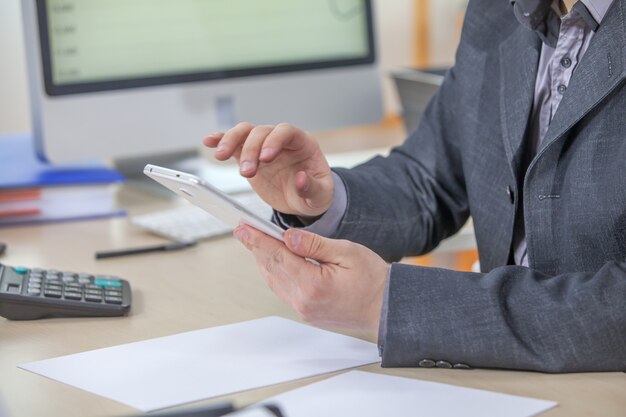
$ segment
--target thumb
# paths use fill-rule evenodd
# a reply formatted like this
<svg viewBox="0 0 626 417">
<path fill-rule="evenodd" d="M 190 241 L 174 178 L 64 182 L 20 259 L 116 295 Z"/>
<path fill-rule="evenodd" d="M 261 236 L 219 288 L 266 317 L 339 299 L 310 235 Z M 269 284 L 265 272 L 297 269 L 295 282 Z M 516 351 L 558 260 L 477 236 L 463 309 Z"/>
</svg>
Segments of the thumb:
<svg viewBox="0 0 626 417">
<path fill-rule="evenodd" d="M 285 234 L 285 242 L 289 250 L 295 254 L 302 257 L 313 259 L 322 263 L 327 263 L 338 264 L 345 250 L 344 245 L 342 241 L 325 238 L 319 235 L 296 229 L 289 229 Z"/>
<path fill-rule="evenodd" d="M 304 171 L 301 171 L 296 174 L 295 182 L 297 195 L 306 201 L 307 206 L 316 212 L 321 210 L 322 212 L 326 211 L 332 202 L 333 188 L 332 178 L 325 175 L 319 178 L 316 177 Z"/>
</svg>

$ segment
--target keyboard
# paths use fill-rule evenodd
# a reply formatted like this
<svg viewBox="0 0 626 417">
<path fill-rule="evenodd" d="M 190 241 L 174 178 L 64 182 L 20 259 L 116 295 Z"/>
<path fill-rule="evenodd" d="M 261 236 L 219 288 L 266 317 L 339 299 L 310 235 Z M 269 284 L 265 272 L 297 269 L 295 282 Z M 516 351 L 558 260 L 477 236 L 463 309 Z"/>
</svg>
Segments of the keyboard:
<svg viewBox="0 0 626 417">
<path fill-rule="evenodd" d="M 183 206 L 142 215 L 138 215 L 131 218 L 131 223 L 147 231 L 178 242 L 192 242 L 214 238 L 230 234 L 234 229 L 200 208 L 186 202 Z M 272 208 L 253 192 L 233 196 L 238 202 L 267 219 L 272 219 Z"/>
</svg>

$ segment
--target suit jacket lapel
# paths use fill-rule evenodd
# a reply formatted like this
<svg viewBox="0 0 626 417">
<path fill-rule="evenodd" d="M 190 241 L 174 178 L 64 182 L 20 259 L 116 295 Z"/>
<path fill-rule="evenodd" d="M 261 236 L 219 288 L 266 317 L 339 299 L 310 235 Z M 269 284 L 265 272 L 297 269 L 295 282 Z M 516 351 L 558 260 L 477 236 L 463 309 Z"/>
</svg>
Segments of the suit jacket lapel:
<svg viewBox="0 0 626 417">
<path fill-rule="evenodd" d="M 500 108 L 503 137 L 505 150 L 514 176 L 519 177 L 519 170 L 523 157 L 523 144 L 533 104 L 535 85 L 537 74 L 541 43 L 536 34 L 520 25 L 518 29 L 500 45 L 500 71 L 501 75 L 500 84 L 501 104 Z"/>
<path fill-rule="evenodd" d="M 543 142 L 543 150 L 561 137 L 612 92 L 626 77 L 626 15 L 624 11 L 626 0 L 615 0 L 608 12 L 598 31 L 594 36 L 588 49 L 578 67 L 574 73 L 567 91 L 553 119 Z"/>
</svg>

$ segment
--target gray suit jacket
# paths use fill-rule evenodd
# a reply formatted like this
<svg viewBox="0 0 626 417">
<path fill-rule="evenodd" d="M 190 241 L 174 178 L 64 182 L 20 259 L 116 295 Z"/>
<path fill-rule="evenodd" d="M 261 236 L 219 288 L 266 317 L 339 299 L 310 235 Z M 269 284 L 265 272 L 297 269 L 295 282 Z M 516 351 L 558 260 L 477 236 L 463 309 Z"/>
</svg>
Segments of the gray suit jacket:
<svg viewBox="0 0 626 417">
<path fill-rule="evenodd" d="M 529 164 L 524 162 L 525 135 L 529 122 L 541 43 L 535 34 L 518 24 L 508 0 L 472 0 L 469 7 L 456 63 L 425 113 L 418 129 L 387 158 L 377 158 L 351 170 L 335 170 L 346 184 L 349 207 L 335 236 L 367 245 L 388 260 L 425 253 L 459 230 L 472 214 L 483 273 L 474 274 L 396 264 L 392 265 L 382 366 L 417 366 L 422 359 L 465 363 L 475 367 L 511 368 L 555 372 L 626 370 L 626 0 L 615 1 L 575 73 L 538 154 Z M 516 212 L 523 204 L 530 268 L 509 265 Z"/>
</svg>

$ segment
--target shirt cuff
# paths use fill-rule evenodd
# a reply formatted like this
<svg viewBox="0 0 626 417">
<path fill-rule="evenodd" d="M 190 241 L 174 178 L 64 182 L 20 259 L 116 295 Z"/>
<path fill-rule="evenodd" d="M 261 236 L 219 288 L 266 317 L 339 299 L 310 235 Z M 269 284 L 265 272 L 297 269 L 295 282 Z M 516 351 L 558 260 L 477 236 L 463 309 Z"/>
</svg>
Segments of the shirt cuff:
<svg viewBox="0 0 626 417">
<path fill-rule="evenodd" d="M 338 230 L 347 208 L 347 193 L 345 185 L 339 176 L 333 172 L 333 199 L 330 207 L 325 213 L 308 225 L 302 219 L 297 216 L 274 211 L 273 216 L 273 221 L 283 229 L 298 228 L 326 237 L 333 236 Z"/>
<path fill-rule="evenodd" d="M 378 334 L 378 346 L 379 356 L 382 357 L 384 349 L 384 344 L 387 334 L 387 321 L 389 302 L 388 304 L 390 282 L 391 276 L 391 272 L 392 266 L 390 265 L 387 273 L 386 282 L 383 298 L 383 303 L 380 315 L 380 318 Z"/>
</svg>

